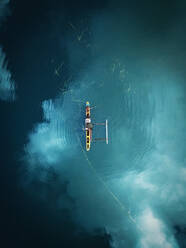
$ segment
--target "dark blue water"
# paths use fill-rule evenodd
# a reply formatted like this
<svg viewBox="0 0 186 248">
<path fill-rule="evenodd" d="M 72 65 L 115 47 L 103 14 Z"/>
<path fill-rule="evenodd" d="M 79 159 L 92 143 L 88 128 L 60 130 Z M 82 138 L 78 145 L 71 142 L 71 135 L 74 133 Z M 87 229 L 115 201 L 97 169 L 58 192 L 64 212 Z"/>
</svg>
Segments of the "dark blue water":
<svg viewBox="0 0 186 248">
<path fill-rule="evenodd" d="M 65 4 L 50 11 L 48 4 L 45 10 L 41 24 L 37 29 L 30 19 L 24 29 L 25 39 L 23 50 L 19 48 L 20 44 L 17 39 L 18 49 L 23 57 L 14 69 L 19 87 L 15 94 L 21 98 L 15 102 L 15 117 L 18 127 L 14 133 L 15 141 L 18 140 L 23 126 L 24 135 L 13 150 L 20 151 L 16 157 L 16 163 L 21 163 L 17 170 L 19 175 L 16 183 L 27 201 L 27 196 L 35 210 L 39 209 L 40 223 L 37 233 L 51 234 L 52 240 L 64 234 L 75 240 L 82 235 L 84 237 L 97 235 L 108 241 L 104 247 L 176 248 L 185 246 L 185 193 L 186 179 L 185 156 L 185 118 L 185 25 L 184 5 L 181 1 L 175 5 L 172 1 L 168 4 L 144 2 L 142 6 L 136 0 L 135 4 L 109 1 L 92 9 L 82 2 L 79 7 L 79 15 L 76 10 L 77 6 Z M 82 129 L 84 122 L 86 100 L 92 105 L 91 115 L 93 123 L 108 120 L 109 145 L 102 142 L 93 142 L 89 153 L 85 151 L 85 135 Z M 93 127 L 93 138 L 105 136 L 104 127 Z M 16 55 L 11 57 L 14 65 L 19 51 L 9 45 Z M 30 208 L 26 207 L 25 216 L 20 218 L 23 222 L 27 219 Z M 54 233 L 48 228 L 52 222 Z M 22 82 L 29 82 L 28 87 Z M 44 225 L 47 229 L 41 232 Z M 12 36 L 8 34 L 7 41 Z M 39 116 L 36 121 L 36 111 Z M 41 43 L 46 44 L 42 49 Z M 62 229 L 62 233 L 55 231 Z M 56 247 L 62 242 L 56 243 Z"/>
<path fill-rule="evenodd" d="M 104 226 L 112 236 L 117 247 L 121 247 L 125 244 L 131 245 L 136 242 L 142 247 L 177 247 L 173 232 L 168 217 L 174 223 L 179 219 L 180 223 L 184 225 L 183 213 L 185 204 L 184 199 L 185 176 L 184 155 L 185 125 L 184 126 L 185 115 L 183 102 L 184 96 L 184 84 L 170 75 L 159 74 L 159 78 L 149 83 L 149 80 L 134 77 L 124 66 L 124 62 L 120 61 L 114 64 L 111 59 L 111 64 L 99 64 L 89 68 L 90 78 L 86 77 L 71 83 L 68 90 L 64 93 L 60 93 L 58 99 L 46 101 L 43 105 L 45 118 L 50 123 L 40 124 L 31 138 L 28 148 L 32 158 L 39 158 L 44 166 L 54 166 L 60 176 L 67 178 L 70 182 L 68 192 L 72 198 L 76 199 L 77 214 L 74 218 L 88 229 L 92 230 L 99 226 Z M 86 99 L 94 107 L 91 112 L 93 122 L 108 120 L 109 126 L 109 144 L 99 143 L 92 143 L 91 152 L 85 152 L 85 139 L 82 128 L 83 118 Z M 105 134 L 105 130 L 97 127 L 93 131 L 93 137 Z M 158 235 L 159 239 L 153 237 L 151 233 Z M 116 71 L 110 70 L 114 65 Z M 128 238 L 123 240 L 127 232 Z M 100 74 L 96 71 L 100 69 Z"/>
</svg>

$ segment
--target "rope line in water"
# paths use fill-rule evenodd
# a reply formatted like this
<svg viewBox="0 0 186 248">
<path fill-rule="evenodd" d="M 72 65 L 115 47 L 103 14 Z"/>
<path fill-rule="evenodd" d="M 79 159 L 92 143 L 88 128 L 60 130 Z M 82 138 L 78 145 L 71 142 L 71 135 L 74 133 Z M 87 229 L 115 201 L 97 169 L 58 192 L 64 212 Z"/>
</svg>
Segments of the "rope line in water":
<svg viewBox="0 0 186 248">
<path fill-rule="evenodd" d="M 131 216 L 130 212 L 119 199 L 110 189 L 105 182 L 100 176 L 97 172 L 95 168 L 90 161 L 85 150 L 84 149 L 81 143 L 81 141 L 77 133 L 76 133 L 82 150 L 84 156 L 87 161 L 89 166 L 94 172 L 94 173 L 99 181 L 101 182 L 106 190 L 112 197 L 117 203 L 120 207 L 121 209 L 127 213 L 128 217 L 132 223 L 134 223 L 140 231 L 142 231 L 141 227 L 137 226 L 139 225 L 137 224 L 135 219 Z"/>
</svg>

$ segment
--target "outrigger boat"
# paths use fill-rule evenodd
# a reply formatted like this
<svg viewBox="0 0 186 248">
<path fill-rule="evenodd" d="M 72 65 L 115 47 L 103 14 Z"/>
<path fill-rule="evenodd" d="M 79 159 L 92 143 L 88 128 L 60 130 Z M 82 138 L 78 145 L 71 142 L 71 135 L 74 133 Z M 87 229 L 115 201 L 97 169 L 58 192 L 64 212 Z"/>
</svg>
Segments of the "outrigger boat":
<svg viewBox="0 0 186 248">
<path fill-rule="evenodd" d="M 91 121 L 90 114 L 90 104 L 87 100 L 86 105 L 86 116 L 85 123 L 86 139 L 86 151 L 89 151 L 91 146 L 92 138 L 92 133 L 93 125 Z M 104 138 L 95 138 L 94 141 L 99 141 L 103 140 L 107 142 L 105 143 L 108 144 L 108 120 L 106 120 L 105 123 L 94 123 L 94 125 L 105 125 L 106 135 L 106 137 Z"/>
</svg>

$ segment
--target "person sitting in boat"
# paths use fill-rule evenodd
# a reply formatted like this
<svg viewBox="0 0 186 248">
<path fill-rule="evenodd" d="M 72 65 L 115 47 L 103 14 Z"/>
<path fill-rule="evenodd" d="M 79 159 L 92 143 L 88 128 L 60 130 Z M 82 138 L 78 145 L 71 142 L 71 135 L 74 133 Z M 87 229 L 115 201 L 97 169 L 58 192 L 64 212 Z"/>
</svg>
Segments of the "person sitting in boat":
<svg viewBox="0 0 186 248">
<path fill-rule="evenodd" d="M 85 130 L 91 129 L 92 131 L 93 127 L 93 124 L 89 122 L 89 123 L 86 122 L 85 126 Z"/>
</svg>

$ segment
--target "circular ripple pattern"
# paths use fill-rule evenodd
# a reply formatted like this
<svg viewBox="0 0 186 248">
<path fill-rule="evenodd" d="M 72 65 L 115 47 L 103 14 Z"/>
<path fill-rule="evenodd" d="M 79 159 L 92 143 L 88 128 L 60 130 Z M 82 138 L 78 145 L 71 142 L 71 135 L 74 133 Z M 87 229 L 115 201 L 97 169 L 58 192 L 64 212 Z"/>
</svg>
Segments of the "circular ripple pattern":
<svg viewBox="0 0 186 248">
<path fill-rule="evenodd" d="M 105 178 L 121 177 L 126 171 L 134 168 L 140 170 L 146 155 L 153 149 L 154 143 L 152 129 L 152 125 L 154 114 L 154 102 L 152 97 L 150 97 L 151 92 L 148 87 L 134 87 L 133 83 L 128 84 L 117 80 L 117 83 L 113 84 L 109 83 L 98 93 L 94 100 L 100 106 L 95 111 L 95 115 L 98 119 L 100 121 L 108 119 L 109 127 L 109 146 L 97 145 L 93 148 L 99 158 L 99 164 L 96 163 L 96 167 Z M 99 154 L 101 148 L 103 156 Z M 107 161 L 104 161 L 105 157 L 109 157 Z M 90 154 L 91 155 L 93 160 L 94 155 Z M 106 86 L 111 85 L 109 88 Z"/>
<path fill-rule="evenodd" d="M 100 172 L 102 176 L 106 178 L 121 177 L 127 170 L 138 169 L 140 170 L 146 155 L 153 149 L 154 143 L 152 129 L 155 104 L 149 87 L 143 87 L 134 83 L 130 83 L 126 80 L 120 80 L 116 77 L 103 76 L 97 83 L 89 84 L 83 81 L 70 87 L 67 93 L 62 96 L 63 102 L 58 105 L 60 110 L 58 114 L 57 129 L 58 136 L 68 147 L 79 147 L 77 140 L 77 135 L 80 137 L 83 147 L 85 147 L 85 140 L 84 133 L 82 130 L 84 124 L 85 112 L 85 102 L 88 100 L 93 108 L 91 111 L 92 122 L 103 122 L 108 118 L 109 128 L 109 145 L 107 146 L 101 143 L 92 143 L 92 148 L 88 154 L 89 157 L 95 164 L 96 169 Z M 93 133 L 93 138 L 98 137 L 104 137 L 105 133 L 104 128 L 95 126 Z"/>
</svg>

